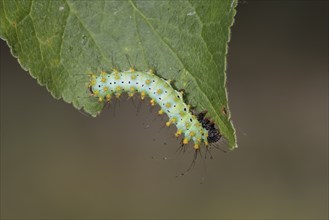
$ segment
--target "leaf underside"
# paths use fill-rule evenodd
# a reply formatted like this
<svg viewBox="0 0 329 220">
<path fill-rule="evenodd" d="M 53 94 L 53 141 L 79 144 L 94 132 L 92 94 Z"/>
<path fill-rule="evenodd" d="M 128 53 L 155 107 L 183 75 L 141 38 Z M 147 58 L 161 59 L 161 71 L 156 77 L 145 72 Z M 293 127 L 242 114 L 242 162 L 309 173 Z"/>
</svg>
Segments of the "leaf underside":
<svg viewBox="0 0 329 220">
<path fill-rule="evenodd" d="M 82 109 L 95 117 L 101 110 L 103 105 L 93 98 L 86 98 L 88 94 L 86 83 L 89 79 L 88 74 L 92 72 L 109 71 L 115 66 L 126 71 L 130 66 L 125 55 L 128 55 L 131 63 L 141 70 L 146 70 L 155 66 L 160 77 L 173 80 L 173 86 L 177 89 L 185 89 L 185 101 L 199 111 L 208 109 L 208 115 L 218 126 L 222 134 L 226 139 L 231 149 L 237 148 L 235 131 L 231 122 L 226 89 L 226 62 L 227 46 L 230 36 L 230 28 L 234 20 L 236 0 L 206 1 L 109 1 L 102 0 L 91 1 L 9 0 L 0 0 L 0 37 L 7 41 L 13 55 L 18 58 L 20 64 L 26 70 L 57 99 L 61 98 L 78 109 Z"/>
</svg>

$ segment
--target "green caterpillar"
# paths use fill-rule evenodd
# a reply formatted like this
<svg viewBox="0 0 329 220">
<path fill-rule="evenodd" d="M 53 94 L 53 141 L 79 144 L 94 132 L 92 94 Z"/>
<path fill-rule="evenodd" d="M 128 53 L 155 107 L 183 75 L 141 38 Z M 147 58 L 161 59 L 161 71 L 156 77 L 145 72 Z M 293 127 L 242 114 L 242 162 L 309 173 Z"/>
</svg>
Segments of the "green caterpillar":
<svg viewBox="0 0 329 220">
<path fill-rule="evenodd" d="M 169 118 L 169 122 L 166 122 L 166 126 L 170 126 L 171 124 L 175 124 L 177 128 L 176 137 L 182 135 L 184 136 L 182 144 L 188 144 L 190 140 L 194 142 L 194 147 L 197 151 L 203 143 L 206 147 L 210 143 L 218 141 L 221 136 L 218 131 L 214 126 L 214 124 L 204 117 L 207 112 L 200 112 L 197 116 L 192 114 L 189 105 L 185 104 L 183 97 L 183 92 L 178 92 L 170 85 L 170 81 L 159 77 L 155 75 L 153 70 L 144 72 L 142 71 L 136 71 L 132 68 L 129 69 L 131 70 L 120 72 L 115 68 L 112 73 L 101 72 L 100 76 L 92 75 L 89 85 L 89 90 L 92 95 L 99 98 L 97 99 L 101 102 L 105 101 L 109 102 L 113 96 L 119 98 L 123 92 L 127 92 L 130 98 L 137 92 L 140 93 L 141 99 L 145 99 L 146 95 L 150 97 L 150 102 L 152 106 L 156 104 L 160 106 L 159 114 L 167 114 Z"/>
</svg>

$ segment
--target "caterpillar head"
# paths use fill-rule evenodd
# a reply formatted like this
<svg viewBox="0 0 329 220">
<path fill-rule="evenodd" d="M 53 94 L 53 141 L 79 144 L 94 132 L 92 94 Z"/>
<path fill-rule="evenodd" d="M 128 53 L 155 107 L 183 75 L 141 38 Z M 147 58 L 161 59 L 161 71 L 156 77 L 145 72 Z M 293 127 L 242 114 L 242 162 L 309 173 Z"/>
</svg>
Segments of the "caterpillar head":
<svg viewBox="0 0 329 220">
<path fill-rule="evenodd" d="M 222 136 L 219 131 L 215 126 L 214 122 L 210 121 L 207 117 L 206 119 L 205 116 L 207 113 L 207 111 L 206 110 L 197 114 L 197 118 L 200 123 L 201 123 L 203 128 L 204 128 L 208 131 L 208 135 L 207 139 L 208 143 L 214 143 L 219 141 L 220 140 Z"/>
</svg>

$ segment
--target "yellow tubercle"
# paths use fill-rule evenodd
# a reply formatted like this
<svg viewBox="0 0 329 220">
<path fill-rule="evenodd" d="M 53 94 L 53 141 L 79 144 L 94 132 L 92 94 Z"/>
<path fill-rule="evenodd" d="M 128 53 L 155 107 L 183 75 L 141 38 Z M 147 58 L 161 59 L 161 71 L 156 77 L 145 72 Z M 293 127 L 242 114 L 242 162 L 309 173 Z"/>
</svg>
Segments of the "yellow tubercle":
<svg viewBox="0 0 329 220">
<path fill-rule="evenodd" d="M 91 78 L 94 79 L 98 78 L 97 77 L 96 74 L 91 74 Z"/>
<path fill-rule="evenodd" d="M 135 69 L 132 67 L 130 67 L 129 71 L 131 72 L 135 72 Z"/>
<path fill-rule="evenodd" d="M 160 115 L 164 114 L 164 112 L 161 108 L 158 112 L 159 116 Z"/>
<path fill-rule="evenodd" d="M 155 72 L 154 69 L 151 68 L 149 71 L 149 74 L 154 75 Z"/>
<path fill-rule="evenodd" d="M 169 126 L 173 123 L 176 123 L 177 119 L 175 118 L 170 119 L 167 123 L 166 121 L 166 126 L 170 127 Z"/>
<path fill-rule="evenodd" d="M 116 91 L 121 91 L 121 87 L 119 86 L 117 86 L 116 89 Z"/>
<path fill-rule="evenodd" d="M 190 124 L 191 123 L 187 122 L 185 124 L 186 129 L 189 129 L 190 128 Z"/>
<path fill-rule="evenodd" d="M 195 150 L 196 148 L 196 150 L 200 148 L 200 147 L 199 143 L 195 143 L 194 148 Z"/>
<path fill-rule="evenodd" d="M 103 100 L 102 96 L 101 98 L 100 96 L 98 99 L 99 102 L 102 102 Z"/>
<path fill-rule="evenodd" d="M 101 71 L 101 75 L 104 76 L 106 75 L 106 72 L 105 71 Z"/>
<path fill-rule="evenodd" d="M 184 145 L 188 144 L 189 140 L 186 138 L 183 139 L 183 144 L 186 144 Z"/>
<path fill-rule="evenodd" d="M 104 92 L 108 91 L 108 87 L 106 86 L 104 86 L 103 89 Z"/>
<path fill-rule="evenodd" d="M 148 78 L 145 82 L 148 86 L 151 82 Z"/>
<path fill-rule="evenodd" d="M 151 99 L 150 102 L 153 107 L 155 104 L 155 100 L 153 99 Z"/>
<path fill-rule="evenodd" d="M 182 133 L 181 129 L 180 131 L 179 129 L 175 134 L 176 137 L 180 136 Z"/>
<path fill-rule="evenodd" d="M 106 100 L 108 103 L 111 99 L 111 94 L 107 94 L 106 96 Z"/>
<path fill-rule="evenodd" d="M 99 94 L 99 90 L 95 90 L 97 91 L 94 91 L 94 95 L 97 96 Z"/>
<path fill-rule="evenodd" d="M 128 95 L 130 98 L 134 96 L 134 93 L 130 93 L 132 92 L 128 93 Z"/>
<path fill-rule="evenodd" d="M 160 89 L 159 89 L 157 90 L 157 94 L 160 94 L 158 95 L 162 94 L 162 90 Z"/>
<path fill-rule="evenodd" d="M 204 141 L 205 145 L 208 146 L 209 145 L 208 141 Z"/>
<path fill-rule="evenodd" d="M 168 102 L 168 104 L 167 102 L 165 106 L 168 108 L 172 107 L 171 106 L 171 103 Z"/>
<path fill-rule="evenodd" d="M 131 75 L 131 79 L 134 80 L 136 79 L 136 75 Z"/>
<path fill-rule="evenodd" d="M 135 92 L 135 88 L 134 87 L 130 87 L 130 92 L 134 93 Z"/>
<path fill-rule="evenodd" d="M 118 80 L 120 79 L 120 75 L 117 73 L 115 73 L 115 79 Z"/>
<path fill-rule="evenodd" d="M 107 79 L 104 77 L 102 77 L 101 82 L 106 82 Z"/>
<path fill-rule="evenodd" d="M 141 92 L 141 99 L 144 100 L 146 95 L 145 92 Z"/>
<path fill-rule="evenodd" d="M 120 98 L 121 94 L 122 93 L 115 93 L 115 97 L 118 98 Z"/>
<path fill-rule="evenodd" d="M 116 74 L 120 73 L 118 72 L 120 71 L 116 68 L 113 68 L 113 72 Z"/>
<path fill-rule="evenodd" d="M 92 86 L 94 86 L 96 84 L 96 80 L 94 79 L 92 80 L 91 80 L 89 85 Z"/>
<path fill-rule="evenodd" d="M 196 136 L 195 135 L 195 132 L 192 131 L 188 134 L 192 137 Z"/>
</svg>

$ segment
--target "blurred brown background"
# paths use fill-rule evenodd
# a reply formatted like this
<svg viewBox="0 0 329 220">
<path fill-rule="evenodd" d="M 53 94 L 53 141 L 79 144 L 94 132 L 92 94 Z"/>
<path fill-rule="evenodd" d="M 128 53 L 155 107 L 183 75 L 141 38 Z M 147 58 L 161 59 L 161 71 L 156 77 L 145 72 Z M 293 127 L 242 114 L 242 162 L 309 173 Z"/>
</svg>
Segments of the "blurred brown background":
<svg viewBox="0 0 329 220">
<path fill-rule="evenodd" d="M 239 4 L 229 49 L 228 64 L 228 85 L 230 105 L 234 122 L 237 129 L 239 148 L 231 153 L 213 152 L 214 160 L 199 161 L 193 171 L 180 178 L 174 177 L 186 169 L 192 158 L 192 154 L 176 155 L 175 151 L 179 144 L 172 136 L 175 129 L 160 129 L 164 121 L 153 112 L 149 114 L 149 107 L 144 103 L 139 113 L 131 102 L 122 100 L 114 112 L 113 108 L 106 110 L 96 119 L 81 114 L 69 104 L 53 99 L 50 94 L 25 72 L 11 55 L 7 46 L 1 40 L 1 218 L 6 219 L 17 218 L 28 219 L 73 218 L 77 219 L 114 218 L 160 218 L 271 219 L 328 219 L 328 1 L 249 1 Z M 151 159 L 165 157 L 175 157 L 171 160 Z M 199 184 L 204 176 L 204 183 Z"/>
</svg>

